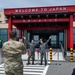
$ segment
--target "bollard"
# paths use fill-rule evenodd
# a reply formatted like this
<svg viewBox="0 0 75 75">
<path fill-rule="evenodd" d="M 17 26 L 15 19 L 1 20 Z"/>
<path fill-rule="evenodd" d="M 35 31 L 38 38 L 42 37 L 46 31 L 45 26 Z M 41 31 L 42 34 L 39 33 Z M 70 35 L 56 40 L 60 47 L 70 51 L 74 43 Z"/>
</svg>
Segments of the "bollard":
<svg viewBox="0 0 75 75">
<path fill-rule="evenodd" d="M 38 65 L 39 63 L 39 56 L 40 50 L 37 50 L 38 58 Z"/>
<path fill-rule="evenodd" d="M 73 58 L 73 48 L 70 48 L 70 61 L 73 62 L 74 61 Z"/>
<path fill-rule="evenodd" d="M 52 61 L 52 48 L 50 48 L 50 61 Z"/>
<path fill-rule="evenodd" d="M 31 61 L 33 57 L 31 55 L 30 59 Z"/>
<path fill-rule="evenodd" d="M 27 52 L 29 57 L 30 51 L 29 49 Z M 32 60 L 32 56 L 31 55 L 30 60 Z"/>
</svg>

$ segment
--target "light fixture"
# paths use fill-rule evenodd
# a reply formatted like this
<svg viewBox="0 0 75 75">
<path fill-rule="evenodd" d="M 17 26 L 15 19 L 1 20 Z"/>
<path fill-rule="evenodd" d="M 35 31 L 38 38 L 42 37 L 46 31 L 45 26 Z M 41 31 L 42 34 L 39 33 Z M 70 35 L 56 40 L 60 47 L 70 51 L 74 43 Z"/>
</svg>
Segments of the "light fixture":
<svg viewBox="0 0 75 75">
<path fill-rule="evenodd" d="M 22 15 L 21 18 L 24 18 Z"/>
<path fill-rule="evenodd" d="M 63 15 L 66 17 L 66 14 Z"/>
<path fill-rule="evenodd" d="M 38 15 L 38 18 L 40 18 L 40 15 Z"/>
<path fill-rule="evenodd" d="M 33 16 L 29 15 L 29 19 L 30 18 Z"/>
<path fill-rule="evenodd" d="M 47 13 L 46 17 L 48 18 L 49 16 Z"/>
<path fill-rule="evenodd" d="M 12 17 L 15 18 L 15 16 Z"/>
<path fill-rule="evenodd" d="M 57 14 L 55 14 L 55 17 L 57 17 Z"/>
</svg>

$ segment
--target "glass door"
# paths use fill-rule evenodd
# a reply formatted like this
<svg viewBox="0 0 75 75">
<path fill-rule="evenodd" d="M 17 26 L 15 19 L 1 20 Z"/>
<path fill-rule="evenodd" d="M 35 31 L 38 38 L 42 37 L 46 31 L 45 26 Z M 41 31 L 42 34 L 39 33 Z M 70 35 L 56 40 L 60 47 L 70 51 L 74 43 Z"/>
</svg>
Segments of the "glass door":
<svg viewBox="0 0 75 75">
<path fill-rule="evenodd" d="M 59 33 L 59 46 L 60 46 L 60 41 L 64 47 L 64 40 L 65 38 L 64 38 L 64 35 L 63 32 L 61 32 Z M 63 38 L 64 38 L 64 39 Z"/>
<path fill-rule="evenodd" d="M 56 48 L 57 46 L 57 35 L 51 35 L 51 47 Z"/>
</svg>

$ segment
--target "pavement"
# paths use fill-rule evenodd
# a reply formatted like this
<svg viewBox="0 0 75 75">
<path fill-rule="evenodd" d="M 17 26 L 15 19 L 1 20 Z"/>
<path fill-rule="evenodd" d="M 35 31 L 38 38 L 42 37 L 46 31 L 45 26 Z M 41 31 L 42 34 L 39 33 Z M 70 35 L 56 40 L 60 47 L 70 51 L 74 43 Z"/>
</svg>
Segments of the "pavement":
<svg viewBox="0 0 75 75">
<path fill-rule="evenodd" d="M 60 63 L 56 62 L 51 62 L 47 64 L 49 65 L 45 66 L 44 64 L 42 65 L 37 64 L 37 61 L 35 61 L 35 65 L 31 65 L 30 63 L 30 65 L 26 65 L 27 61 L 23 61 L 24 67 L 23 71 L 24 70 L 23 74 L 24 72 L 24 75 L 71 75 L 74 67 L 75 67 L 75 62 L 58 62 Z M 6 75 L 4 73 L 4 69 L 3 65 L 0 65 L 0 75 Z"/>
<path fill-rule="evenodd" d="M 59 66 L 57 63 L 58 62 L 52 62 L 49 66 L 48 70 L 46 74 L 47 75 L 71 75 L 74 67 L 75 67 L 75 62 L 59 62 Z"/>
<path fill-rule="evenodd" d="M 50 62 L 50 57 L 49 56 L 50 56 L 50 53 L 48 52 L 48 65 L 47 66 L 44 66 L 44 64 L 41 66 L 38 64 L 38 61 L 35 61 L 35 65 L 29 65 L 29 66 L 26 66 L 26 63 L 27 63 L 28 54 L 22 55 L 23 63 L 25 65 L 26 68 L 24 68 L 24 74 L 26 72 L 26 74 L 25 75 L 71 75 L 74 67 L 75 67 L 75 62 L 70 62 L 70 52 L 69 51 L 67 52 L 67 57 L 66 57 L 66 60 L 65 61 L 62 55 L 61 51 L 59 51 L 59 62 L 58 62 L 58 51 L 56 50 L 53 51 L 52 55 L 53 55 L 53 61 L 52 62 Z M 35 57 L 36 59 L 35 60 L 38 60 L 38 55 L 37 52 L 35 52 Z M 74 61 L 75 61 L 75 51 L 73 55 L 74 55 Z M 40 54 L 39 54 L 39 63 L 40 63 Z M 3 55 L 2 54 L 0 54 L 0 56 L 2 56 L 3 59 Z M 40 68 L 42 68 L 41 70 Z M 35 71 L 33 71 L 34 69 Z M 33 66 L 33 69 L 32 69 Z M 37 68 L 39 68 L 37 69 Z M 28 74 L 28 73 L 30 73 Z M 1 52 L 0 52 L 1 53 Z M 44 62 L 43 62 L 44 63 Z M 27 68 L 28 68 L 28 69 Z M 4 72 L 4 71 L 3 71 Z M 1 74 L 0 74 L 1 75 Z M 4 74 L 3 75 L 4 75 Z"/>
<path fill-rule="evenodd" d="M 48 64 L 47 66 L 41 65 L 24 65 L 23 70 L 23 75 L 46 75 L 47 70 L 49 66 Z M 5 75 L 4 66 L 4 64 L 1 64 L 0 67 L 0 75 Z"/>
</svg>

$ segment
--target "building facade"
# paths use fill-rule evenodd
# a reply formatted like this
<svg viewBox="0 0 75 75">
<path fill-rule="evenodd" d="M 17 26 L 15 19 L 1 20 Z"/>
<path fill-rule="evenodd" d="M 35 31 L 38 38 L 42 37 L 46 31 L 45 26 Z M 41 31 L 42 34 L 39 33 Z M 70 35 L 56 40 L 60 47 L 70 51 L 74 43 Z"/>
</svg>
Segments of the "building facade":
<svg viewBox="0 0 75 75">
<path fill-rule="evenodd" d="M 0 12 L 0 41 L 1 39 L 0 44 L 0 48 L 1 46 L 1 44 L 2 44 L 8 40 L 8 23 L 6 23 L 6 19 L 4 13 L 4 11 L 2 9 Z M 13 28 L 15 29 L 14 25 Z M 1 42 L 2 42 L 3 43 L 1 43 Z"/>
<path fill-rule="evenodd" d="M 0 12 L 1 16 L 0 17 L 0 37 L 1 35 L 0 39 L 3 40 L 3 43 L 9 39 L 9 35 L 8 35 L 12 28 L 17 30 L 18 34 L 18 36 L 22 37 L 22 35 L 27 37 L 28 41 L 31 41 L 31 39 L 35 39 L 33 40 L 37 41 L 41 38 L 43 38 L 45 42 L 51 34 L 52 37 L 51 42 L 50 44 L 53 45 L 51 46 L 57 48 L 58 46 L 59 48 L 60 42 L 62 42 L 64 47 L 67 48 L 69 48 L 67 47 L 72 48 L 70 47 L 68 46 L 72 46 L 70 43 L 69 45 L 69 40 L 71 43 L 73 39 L 73 47 L 75 46 L 75 23 L 73 19 L 73 34 L 74 35 L 70 34 L 72 33 L 68 34 L 68 30 L 71 31 L 72 31 L 70 27 L 70 29 L 66 29 L 68 28 L 69 21 L 71 21 L 72 19 L 72 17 L 74 18 L 74 12 L 73 14 L 72 12 L 73 16 L 71 16 L 70 17 L 70 12 L 65 12 L 69 10 L 70 10 L 71 7 L 74 7 L 72 8 L 73 10 L 75 6 L 62 6 L 64 7 L 58 6 L 60 7 L 43 7 L 37 8 L 39 7 L 31 8 L 21 8 L 5 9 L 5 10 Z M 15 27 L 8 26 L 11 25 L 11 21 L 13 21 L 12 26 L 13 26 Z M 71 35 L 74 36 L 72 38 L 68 35 Z M 72 21 L 71 23 L 70 26 L 72 23 Z M 8 11 L 9 9 L 9 13 Z M 69 20 L 70 18 L 71 20 Z M 70 38 L 68 38 L 69 36 Z"/>
</svg>

